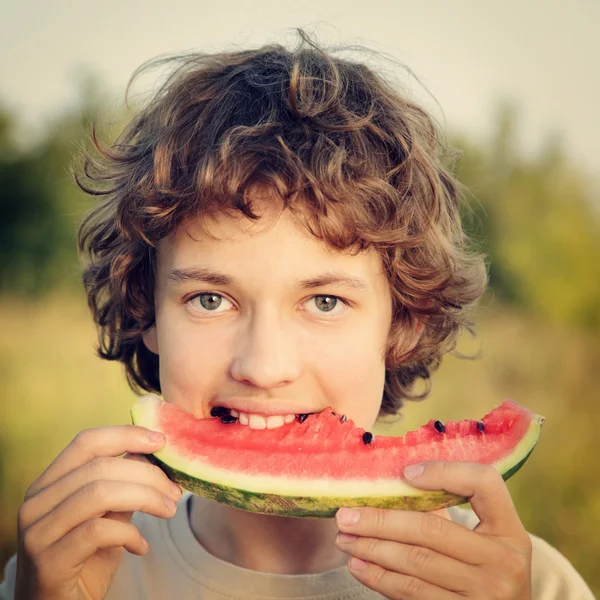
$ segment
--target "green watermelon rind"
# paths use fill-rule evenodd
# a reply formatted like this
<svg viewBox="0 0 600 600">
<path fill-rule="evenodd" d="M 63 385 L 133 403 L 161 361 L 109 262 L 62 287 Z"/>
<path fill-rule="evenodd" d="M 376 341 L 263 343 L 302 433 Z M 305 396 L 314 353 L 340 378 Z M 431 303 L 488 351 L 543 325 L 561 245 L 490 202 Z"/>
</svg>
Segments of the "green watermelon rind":
<svg viewBox="0 0 600 600">
<path fill-rule="evenodd" d="M 397 492 L 393 495 L 367 493 L 338 496 L 316 493 L 300 495 L 295 490 L 305 485 L 308 491 L 311 482 L 294 481 L 293 493 L 262 491 L 229 484 L 237 474 L 227 473 L 227 483 L 216 481 L 214 475 L 209 479 L 197 473 L 186 473 L 183 459 L 166 445 L 162 450 L 146 456 L 149 460 L 163 470 L 168 477 L 183 488 L 193 493 L 242 510 L 264 514 L 293 517 L 332 518 L 340 507 L 358 507 L 367 506 L 390 509 L 422 511 L 436 510 L 466 503 L 469 498 L 442 491 L 430 491 L 417 488 L 402 480 L 391 482 Z M 533 414 L 528 430 L 510 454 L 500 461 L 492 465 L 502 476 L 505 481 L 515 474 L 527 460 L 536 445 L 544 418 Z M 132 422 L 137 425 L 155 429 L 156 425 L 150 412 L 135 408 L 131 410 Z M 369 482 L 357 482 L 357 491 L 369 486 Z M 255 485 L 261 486 L 262 481 L 258 477 Z"/>
<path fill-rule="evenodd" d="M 368 506 L 383 508 L 422 511 L 439 509 L 465 503 L 469 500 L 463 497 L 436 491 L 423 491 L 422 494 L 407 496 L 377 496 L 373 497 L 363 496 L 350 497 L 316 496 L 289 496 L 267 493 L 259 493 L 205 481 L 190 476 L 169 466 L 154 455 L 147 455 L 148 459 L 162 469 L 171 480 L 194 494 L 243 510 L 268 515 L 309 518 L 333 518 L 340 507 L 359 507 Z"/>
<path fill-rule="evenodd" d="M 306 497 L 259 493 L 221 485 L 192 477 L 181 471 L 174 469 L 153 455 L 147 455 L 148 460 L 163 470 L 170 479 L 191 492 L 204 497 L 242 510 L 264 514 L 293 517 L 325 518 L 334 517 L 339 507 L 361 507 L 368 506 L 387 509 L 422 511 L 430 511 L 468 503 L 469 498 L 438 491 L 429 491 L 423 490 L 422 494 L 409 496 L 375 497 L 360 496 L 356 497 Z M 517 472 L 526 461 L 532 450 L 524 458 L 501 476 L 506 481 Z"/>
</svg>

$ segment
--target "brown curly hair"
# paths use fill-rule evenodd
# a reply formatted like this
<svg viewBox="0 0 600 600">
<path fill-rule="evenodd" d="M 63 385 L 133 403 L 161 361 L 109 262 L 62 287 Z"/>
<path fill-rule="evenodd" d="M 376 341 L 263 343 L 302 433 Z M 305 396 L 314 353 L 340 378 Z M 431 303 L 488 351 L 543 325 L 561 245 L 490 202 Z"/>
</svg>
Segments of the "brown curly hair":
<svg viewBox="0 0 600 600">
<path fill-rule="evenodd" d="M 484 258 L 470 249 L 460 221 L 461 187 L 451 174 L 447 159 L 455 156 L 444 144 L 432 117 L 367 64 L 346 60 L 319 46 L 301 29 L 297 29 L 301 39 L 294 51 L 273 43 L 256 49 L 211 54 L 197 53 L 154 59 L 141 65 L 133 74 L 126 91 L 138 75 L 152 65 L 178 64 L 145 107 L 136 114 L 110 149 L 100 144 L 94 123 L 90 135 L 98 156 L 83 153 L 83 173 L 92 183 L 83 183 L 74 166 L 71 171 L 81 190 L 105 198 L 84 217 L 78 233 L 78 247 L 85 261 L 83 281 L 99 334 L 99 357 L 124 362 L 128 382 L 134 391 L 160 391 L 158 359 L 143 343 L 142 334 L 154 324 L 154 290 L 156 243 L 190 219 L 231 208 L 252 219 L 257 218 L 247 192 L 253 184 L 270 185 L 290 210 L 301 213 L 307 230 L 336 249 L 358 252 L 373 247 L 381 254 L 392 292 L 393 316 L 386 356 L 386 376 L 380 416 L 397 413 L 406 399 L 422 399 L 430 392 L 430 373 L 439 365 L 442 355 L 454 349 L 461 327 L 474 331 L 468 309 L 483 295 L 487 281 Z M 416 345 L 408 352 L 406 341 L 419 320 L 425 325 Z M 413 390 L 417 377 L 426 381 L 425 391 L 417 395 Z"/>
</svg>

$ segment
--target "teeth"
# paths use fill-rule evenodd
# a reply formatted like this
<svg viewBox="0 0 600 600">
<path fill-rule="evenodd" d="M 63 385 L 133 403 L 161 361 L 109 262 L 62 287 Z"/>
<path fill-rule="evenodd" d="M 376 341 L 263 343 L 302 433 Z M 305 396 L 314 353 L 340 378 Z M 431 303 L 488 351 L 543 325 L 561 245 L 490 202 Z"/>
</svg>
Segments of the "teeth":
<svg viewBox="0 0 600 600">
<path fill-rule="evenodd" d="M 253 429 L 265 429 L 267 425 L 266 420 L 262 415 L 250 414 L 249 417 L 249 427 Z"/>
<path fill-rule="evenodd" d="M 267 417 L 262 415 L 240 412 L 233 409 L 230 412 L 231 416 L 238 418 L 240 424 L 249 426 L 252 429 L 274 429 L 283 426 L 284 423 L 292 423 L 295 419 L 295 414 L 283 415 L 271 415 Z"/>
<path fill-rule="evenodd" d="M 266 425 L 267 429 L 273 429 L 281 426 L 284 424 L 284 420 L 283 416 L 279 415 L 274 415 L 276 416 L 271 416 L 267 417 L 266 421 Z"/>
</svg>

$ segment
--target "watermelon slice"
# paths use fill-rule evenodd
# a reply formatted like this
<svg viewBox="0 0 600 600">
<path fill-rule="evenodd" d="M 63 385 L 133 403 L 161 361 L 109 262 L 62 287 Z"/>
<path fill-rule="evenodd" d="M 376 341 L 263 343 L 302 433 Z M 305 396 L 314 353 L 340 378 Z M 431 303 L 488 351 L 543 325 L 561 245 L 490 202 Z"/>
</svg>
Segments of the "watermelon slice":
<svg viewBox="0 0 600 600">
<path fill-rule="evenodd" d="M 476 462 L 492 465 L 506 480 L 523 465 L 537 442 L 544 418 L 511 400 L 506 400 L 479 421 L 469 420 L 441 422 L 433 420 L 401 437 L 373 435 L 328 408 L 319 413 L 298 416 L 296 420 L 275 429 L 255 430 L 241 424 L 233 417 L 197 419 L 177 405 L 150 394 L 139 399 L 131 410 L 133 424 L 164 433 L 167 441 L 160 450 L 147 458 L 157 465 L 175 482 L 191 492 L 237 508 L 258 513 L 300 517 L 333 517 L 338 507 L 367 506 L 426 511 L 462 504 L 468 499 L 441 491 L 424 491 L 411 486 L 403 477 L 404 466 L 422 461 L 435 460 Z"/>
</svg>

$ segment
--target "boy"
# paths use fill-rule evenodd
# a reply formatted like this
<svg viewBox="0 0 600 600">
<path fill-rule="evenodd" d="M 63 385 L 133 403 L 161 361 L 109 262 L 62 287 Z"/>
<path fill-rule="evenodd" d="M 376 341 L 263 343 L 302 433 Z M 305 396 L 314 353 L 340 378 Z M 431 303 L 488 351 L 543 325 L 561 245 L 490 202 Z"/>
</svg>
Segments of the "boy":
<svg viewBox="0 0 600 600">
<path fill-rule="evenodd" d="M 378 416 L 397 413 L 419 377 L 427 380 L 443 354 L 453 348 L 460 327 L 472 327 L 467 313 L 484 291 L 486 280 L 482 257 L 468 252 L 460 224 L 458 185 L 440 163 L 437 131 L 431 119 L 366 66 L 332 57 L 299 33 L 311 47 L 290 51 L 275 45 L 244 52 L 186 56 L 148 106 L 130 124 L 117 144 L 106 150 L 92 137 L 103 161 L 89 160 L 85 172 L 98 187 L 77 182 L 85 191 L 106 197 L 82 223 L 79 248 L 90 256 L 84 277 L 89 303 L 101 333 L 101 357 L 123 362 L 134 390 L 156 391 L 198 417 L 207 417 L 216 405 L 237 411 L 241 423 L 251 428 L 282 427 L 287 416 L 333 408 L 369 430 Z M 182 491 L 140 455 L 158 450 L 165 441 L 138 427 L 126 425 L 82 431 L 31 486 L 18 516 L 19 552 L 10 560 L 0 597 L 26 599 L 309 598 L 500 598 L 504 600 L 592 598 L 591 593 L 571 565 L 554 548 L 524 530 L 503 480 L 492 468 L 470 463 L 430 463 L 405 474 L 419 487 L 469 495 L 474 512 L 454 509 L 423 513 L 374 509 L 340 510 L 335 519 L 293 519 L 245 513 Z"/>
</svg>

